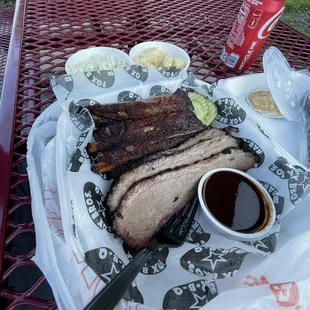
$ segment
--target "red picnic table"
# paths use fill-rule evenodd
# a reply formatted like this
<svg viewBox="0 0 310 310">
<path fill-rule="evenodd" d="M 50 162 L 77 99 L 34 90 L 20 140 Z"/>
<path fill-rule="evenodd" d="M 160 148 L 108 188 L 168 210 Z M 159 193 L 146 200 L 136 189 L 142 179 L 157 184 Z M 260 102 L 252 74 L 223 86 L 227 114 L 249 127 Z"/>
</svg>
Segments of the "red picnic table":
<svg viewBox="0 0 310 310">
<path fill-rule="evenodd" d="M 152 40 L 168 41 L 186 49 L 191 57 L 190 69 L 199 79 L 209 82 L 237 75 L 235 71 L 230 71 L 219 61 L 220 53 L 234 21 L 242 1 L 228 0 L 111 0 L 107 1 L 101 0 L 85 1 L 81 0 L 63 1 L 17 0 L 12 32 L 4 80 L 0 110 L 0 277 L 0 309 L 57 309 L 51 290 L 46 280 L 31 258 L 35 252 L 35 231 L 31 213 L 31 199 L 27 175 L 26 152 L 27 137 L 35 119 L 55 98 L 49 84 L 49 75 L 64 73 L 64 65 L 68 56 L 80 49 L 92 46 L 109 46 L 118 48 L 127 52 L 137 43 Z M 280 21 L 263 48 L 274 45 L 280 49 L 293 67 L 303 69 L 310 64 L 310 39 Z M 247 73 L 262 72 L 262 51 L 258 58 Z M 4 44 L 0 37 L 0 54 Z"/>
</svg>

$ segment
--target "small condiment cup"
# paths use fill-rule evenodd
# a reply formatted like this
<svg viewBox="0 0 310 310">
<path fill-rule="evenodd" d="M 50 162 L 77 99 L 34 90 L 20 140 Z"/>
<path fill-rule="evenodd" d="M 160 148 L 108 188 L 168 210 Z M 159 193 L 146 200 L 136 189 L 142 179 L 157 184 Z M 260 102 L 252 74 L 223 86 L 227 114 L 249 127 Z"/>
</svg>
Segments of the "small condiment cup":
<svg viewBox="0 0 310 310">
<path fill-rule="evenodd" d="M 273 119 L 282 119 L 285 117 L 282 115 L 277 116 L 273 116 L 269 114 L 267 113 L 269 112 L 264 112 L 255 108 L 252 103 L 249 97 L 252 93 L 260 91 L 271 91 L 267 88 L 258 88 L 253 90 L 245 97 L 246 101 L 251 108 L 258 113 L 266 117 Z M 278 106 L 275 101 L 275 105 L 276 104 L 278 108 Z"/>
<path fill-rule="evenodd" d="M 185 67 L 181 70 L 186 70 L 189 68 L 190 62 L 190 58 L 188 54 L 181 48 L 173 44 L 167 43 L 168 42 L 156 41 L 149 41 L 141 43 L 140 43 L 136 45 L 130 50 L 129 55 L 132 60 L 133 60 L 136 55 L 141 53 L 143 51 L 150 48 L 158 48 L 162 50 L 165 54 L 170 54 L 174 57 L 183 59 L 185 63 Z"/>
<path fill-rule="evenodd" d="M 276 219 L 276 214 L 275 207 L 273 201 L 263 186 L 255 179 L 249 175 L 236 169 L 224 168 L 212 170 L 205 174 L 201 179 L 199 183 L 198 190 L 198 196 L 201 207 L 207 221 L 218 231 L 227 237 L 234 240 L 251 242 L 259 240 L 267 236 L 271 230 L 275 223 Z M 213 215 L 209 209 L 204 198 L 204 194 L 205 186 L 208 186 L 207 183 L 211 176 L 221 171 L 232 172 L 238 174 L 242 176 L 252 183 L 256 188 L 261 197 L 265 201 L 266 211 L 266 217 L 264 221 L 257 231 L 250 233 L 237 232 L 224 225 L 217 219 Z M 225 195 L 225 190 L 224 188 L 222 194 Z M 226 206 L 220 206 L 224 208 Z M 250 212 L 250 205 L 249 210 Z"/>
</svg>

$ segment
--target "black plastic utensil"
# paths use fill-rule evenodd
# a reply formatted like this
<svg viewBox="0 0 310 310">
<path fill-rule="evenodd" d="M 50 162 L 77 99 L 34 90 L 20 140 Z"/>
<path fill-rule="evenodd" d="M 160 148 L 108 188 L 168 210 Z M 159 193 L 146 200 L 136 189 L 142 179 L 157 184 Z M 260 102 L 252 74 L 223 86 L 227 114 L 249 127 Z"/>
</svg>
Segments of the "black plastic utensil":
<svg viewBox="0 0 310 310">
<path fill-rule="evenodd" d="M 198 198 L 196 197 L 190 204 L 180 211 L 172 216 L 168 221 L 156 234 L 147 247 L 137 254 L 131 262 L 102 289 L 96 296 L 83 310 L 113 310 L 121 299 L 142 268 L 144 264 L 154 251 L 163 247 L 178 247 L 183 244 L 190 229 L 198 206 Z"/>
</svg>

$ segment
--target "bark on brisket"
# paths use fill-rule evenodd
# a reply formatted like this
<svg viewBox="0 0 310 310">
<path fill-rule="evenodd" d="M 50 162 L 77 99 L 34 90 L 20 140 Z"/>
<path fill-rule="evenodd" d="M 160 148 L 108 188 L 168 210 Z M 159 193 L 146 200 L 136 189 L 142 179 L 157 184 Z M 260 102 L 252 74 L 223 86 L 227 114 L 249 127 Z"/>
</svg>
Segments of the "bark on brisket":
<svg viewBox="0 0 310 310">
<path fill-rule="evenodd" d="M 184 150 L 200 142 L 212 139 L 219 136 L 225 135 L 229 135 L 234 134 L 238 132 L 238 129 L 233 127 L 228 127 L 223 129 L 219 129 L 211 127 L 209 127 L 195 135 L 191 138 L 185 141 L 185 142 L 174 148 L 159 152 L 153 154 L 144 158 L 143 162 L 139 163 L 139 165 L 148 161 L 150 161 L 161 157 L 162 156 L 170 155 L 176 153 L 176 152 Z"/>
<path fill-rule="evenodd" d="M 145 156 L 152 154 L 152 153 L 172 148 L 187 140 L 189 136 L 196 133 L 196 131 L 192 132 L 189 132 L 186 134 L 168 139 L 163 140 L 145 141 L 142 143 L 138 141 L 136 144 L 132 144 L 125 147 L 123 149 L 115 150 L 112 152 L 105 152 L 99 153 L 96 159 L 97 163 L 93 165 L 93 171 L 102 173 L 99 168 L 101 165 L 108 166 L 122 167 L 118 172 L 122 172 L 126 169 L 126 165 Z"/>
<path fill-rule="evenodd" d="M 112 170 L 106 173 L 106 176 L 108 180 L 115 179 L 113 180 L 118 179 L 121 175 L 128 171 L 133 169 L 153 159 L 160 157 L 155 154 L 161 154 L 161 150 L 157 151 L 155 151 L 149 155 L 146 156 L 139 159 L 132 160 L 127 162 L 126 164 L 116 167 Z M 177 147 L 196 135 L 197 135 L 197 132 L 193 132 L 182 136 L 181 137 L 173 138 L 173 144 L 170 140 L 171 146 L 172 145 L 170 149 L 173 149 Z M 168 150 L 170 150 L 168 148 L 163 151 Z M 200 132 L 202 131 L 198 131 L 198 133 Z"/>
<path fill-rule="evenodd" d="M 238 140 L 228 135 L 226 135 L 224 131 L 212 128 L 201 133 L 189 140 L 195 140 L 197 142 L 182 150 L 182 145 L 190 145 L 189 141 L 187 141 L 174 149 L 170 149 L 169 152 L 159 152 L 166 154 L 159 157 L 153 156 L 152 161 L 147 161 L 139 166 L 125 173 L 113 184 L 107 199 L 107 204 L 111 211 L 115 211 L 121 202 L 121 199 L 133 184 L 143 179 L 157 174 L 163 171 L 193 164 L 202 160 L 218 154 L 228 148 L 239 148 Z"/>
</svg>

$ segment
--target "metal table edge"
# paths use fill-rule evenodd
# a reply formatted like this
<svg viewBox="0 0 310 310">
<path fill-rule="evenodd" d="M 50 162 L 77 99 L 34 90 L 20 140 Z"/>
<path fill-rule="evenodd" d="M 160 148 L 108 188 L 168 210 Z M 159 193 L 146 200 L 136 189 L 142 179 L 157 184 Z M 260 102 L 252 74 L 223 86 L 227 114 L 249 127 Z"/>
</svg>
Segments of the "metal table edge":
<svg viewBox="0 0 310 310">
<path fill-rule="evenodd" d="M 11 35 L 3 84 L 0 108 L 0 160 L 1 164 L 0 175 L 0 275 L 2 278 L 6 228 L 10 189 L 10 184 L 13 149 L 15 121 L 15 114 L 17 103 L 18 82 L 20 67 L 23 30 L 25 11 L 25 0 L 17 0 L 15 8 L 14 17 Z"/>
</svg>

